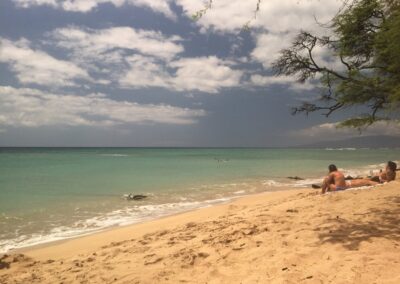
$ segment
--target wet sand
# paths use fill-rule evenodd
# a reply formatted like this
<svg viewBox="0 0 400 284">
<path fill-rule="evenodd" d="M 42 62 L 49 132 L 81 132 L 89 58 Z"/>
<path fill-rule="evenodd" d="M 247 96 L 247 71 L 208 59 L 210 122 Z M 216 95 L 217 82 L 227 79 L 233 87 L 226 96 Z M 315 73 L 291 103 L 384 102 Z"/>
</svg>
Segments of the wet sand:
<svg viewBox="0 0 400 284">
<path fill-rule="evenodd" d="M 247 196 L 226 204 L 211 207 L 126 227 L 118 228 L 88 236 L 40 247 L 31 248 L 21 253 L 2 256 L 0 262 L 0 283 L 304 283 L 400 283 L 400 180 L 388 184 L 367 189 L 349 190 L 323 195 L 318 194 L 320 190 L 298 189 Z"/>
</svg>

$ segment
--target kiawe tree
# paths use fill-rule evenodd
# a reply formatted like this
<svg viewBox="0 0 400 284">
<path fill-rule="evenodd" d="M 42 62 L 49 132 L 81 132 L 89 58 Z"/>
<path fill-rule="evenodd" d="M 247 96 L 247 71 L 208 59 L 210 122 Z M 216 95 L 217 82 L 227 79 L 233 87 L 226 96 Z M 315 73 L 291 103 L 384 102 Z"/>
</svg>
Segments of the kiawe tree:
<svg viewBox="0 0 400 284">
<path fill-rule="evenodd" d="M 350 107 L 361 106 L 366 111 L 339 123 L 343 126 L 360 128 L 371 124 L 379 120 L 395 119 L 399 117 L 400 101 L 400 0 L 355 0 L 345 2 L 342 8 L 329 24 L 324 26 L 328 30 L 329 36 L 319 36 L 306 31 L 301 31 L 295 38 L 290 47 L 281 51 L 280 56 L 273 64 L 273 69 L 276 75 L 295 76 L 301 82 L 318 80 L 322 86 L 323 93 L 318 101 L 304 103 L 297 107 L 293 108 L 293 114 L 321 111 L 327 116 L 338 110 Z M 321 50 L 325 50 L 325 56 L 336 64 L 326 64 L 326 60 L 321 60 Z"/>
</svg>

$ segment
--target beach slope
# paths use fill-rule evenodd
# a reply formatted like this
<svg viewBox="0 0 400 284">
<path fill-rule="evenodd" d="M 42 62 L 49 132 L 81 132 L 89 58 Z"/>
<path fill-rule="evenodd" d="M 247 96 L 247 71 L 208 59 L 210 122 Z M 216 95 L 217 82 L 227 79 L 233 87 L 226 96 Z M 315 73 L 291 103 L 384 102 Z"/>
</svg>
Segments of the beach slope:
<svg viewBox="0 0 400 284">
<path fill-rule="evenodd" d="M 0 283 L 304 283 L 400 283 L 400 181 L 369 189 L 351 190 L 323 195 L 311 190 L 293 190 L 261 194 L 241 198 L 231 203 L 198 210 L 145 223 L 112 230 L 44 247 L 31 249 L 19 254 L 11 254 L 0 258 Z"/>
</svg>

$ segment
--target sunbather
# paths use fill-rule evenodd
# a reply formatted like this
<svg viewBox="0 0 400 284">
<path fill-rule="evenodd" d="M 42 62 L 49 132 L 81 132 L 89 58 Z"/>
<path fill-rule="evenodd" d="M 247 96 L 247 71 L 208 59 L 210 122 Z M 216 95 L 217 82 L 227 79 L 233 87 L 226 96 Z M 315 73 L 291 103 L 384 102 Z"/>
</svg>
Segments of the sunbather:
<svg viewBox="0 0 400 284">
<path fill-rule="evenodd" d="M 379 183 L 368 179 L 360 179 L 346 180 L 345 177 L 342 172 L 339 171 L 336 166 L 332 164 L 327 168 L 329 168 L 329 172 L 328 176 L 324 178 L 322 185 L 322 194 L 326 193 L 328 191 L 335 191 L 344 190 L 350 188 L 366 186 L 371 186 L 376 185 Z"/>
<path fill-rule="evenodd" d="M 346 182 L 349 188 L 350 187 L 355 187 L 368 186 L 375 185 L 379 183 L 389 182 L 395 180 L 396 178 L 396 174 L 397 164 L 391 161 L 389 161 L 386 166 L 385 170 L 380 172 L 379 176 L 376 176 L 369 179 L 357 179 L 347 180 Z"/>
<path fill-rule="evenodd" d="M 382 183 L 384 182 L 388 182 L 392 181 L 396 179 L 396 174 L 397 164 L 391 161 L 389 161 L 386 166 L 385 170 L 380 173 L 378 177 L 380 182 Z"/>
<path fill-rule="evenodd" d="M 347 188 L 346 182 L 343 173 L 339 171 L 335 165 L 332 164 L 328 166 L 329 172 L 328 176 L 324 178 L 322 185 L 322 194 L 323 194 L 328 191 L 334 191 L 343 190 Z"/>
</svg>

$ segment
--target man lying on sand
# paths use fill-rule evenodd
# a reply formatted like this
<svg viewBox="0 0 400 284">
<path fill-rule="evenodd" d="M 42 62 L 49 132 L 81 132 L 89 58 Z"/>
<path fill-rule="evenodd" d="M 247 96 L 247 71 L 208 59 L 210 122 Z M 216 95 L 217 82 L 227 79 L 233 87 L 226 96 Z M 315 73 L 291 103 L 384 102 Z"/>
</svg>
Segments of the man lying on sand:
<svg viewBox="0 0 400 284">
<path fill-rule="evenodd" d="M 345 180 L 345 177 L 342 172 L 339 171 L 335 165 L 332 164 L 328 166 L 329 172 L 328 176 L 324 178 L 322 185 L 322 194 L 326 193 L 328 191 L 336 191 L 343 190 L 354 187 L 368 186 L 372 186 L 377 184 L 379 183 L 368 179 L 361 179 Z"/>
</svg>

